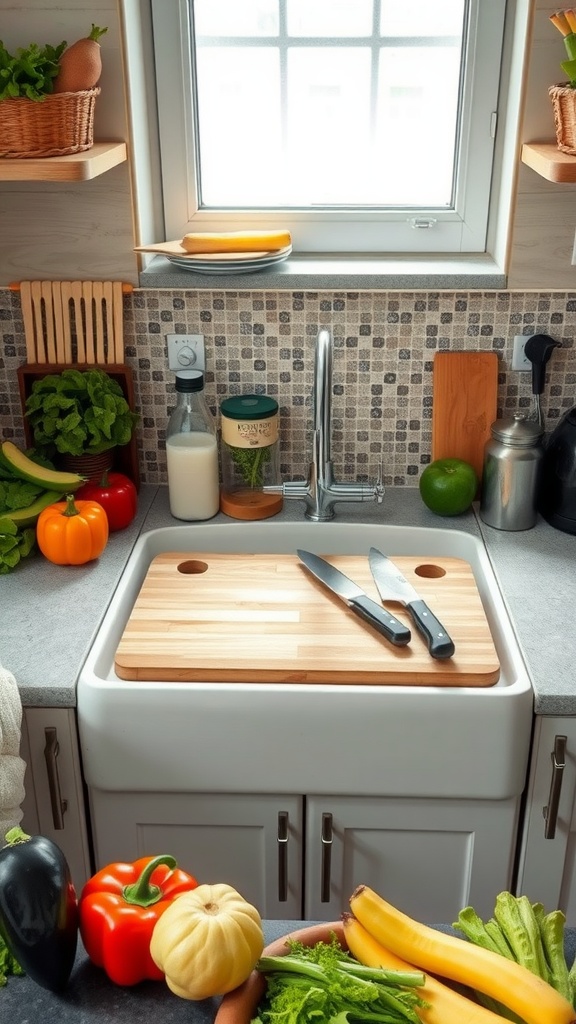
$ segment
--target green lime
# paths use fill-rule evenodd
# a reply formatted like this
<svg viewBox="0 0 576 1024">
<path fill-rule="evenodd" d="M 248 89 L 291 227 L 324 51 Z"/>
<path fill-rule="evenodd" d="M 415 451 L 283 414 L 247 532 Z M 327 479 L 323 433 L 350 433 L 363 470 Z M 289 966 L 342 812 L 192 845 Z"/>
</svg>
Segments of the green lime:
<svg viewBox="0 0 576 1024">
<path fill-rule="evenodd" d="M 453 458 L 435 460 L 423 470 L 419 483 L 420 494 L 425 505 L 436 514 L 444 516 L 451 516 L 463 513 L 470 507 L 478 489 L 478 479 L 474 468 L 464 460 Z"/>
</svg>

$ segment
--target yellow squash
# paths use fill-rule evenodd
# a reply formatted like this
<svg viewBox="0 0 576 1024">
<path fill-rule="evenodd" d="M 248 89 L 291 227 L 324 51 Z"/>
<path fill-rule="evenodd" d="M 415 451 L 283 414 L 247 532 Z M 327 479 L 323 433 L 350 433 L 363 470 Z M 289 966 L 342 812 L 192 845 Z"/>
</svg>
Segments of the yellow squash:
<svg viewBox="0 0 576 1024">
<path fill-rule="evenodd" d="M 465 985 L 495 999 L 513 1012 L 528 1024 L 576 1024 L 576 1012 L 568 1001 L 550 985 L 521 965 L 498 954 L 451 935 L 442 933 L 405 915 L 367 886 L 359 886 L 350 899 L 350 907 L 355 917 L 376 940 L 398 956 L 424 971 Z"/>
<path fill-rule="evenodd" d="M 260 915 L 255 907 L 250 904 L 231 886 L 220 883 L 213 885 L 201 885 L 175 899 L 158 920 L 153 930 L 150 948 L 152 959 L 164 973 L 168 987 L 183 999 L 200 1000 L 227 993 L 243 983 L 251 973 L 263 950 L 264 940 Z"/>
<path fill-rule="evenodd" d="M 449 987 L 430 975 L 426 975 L 425 985 L 417 992 L 428 1005 L 417 1010 L 418 1014 L 423 1024 L 505 1024 L 506 1019 L 494 1013 Z M 343 915 L 344 936 L 350 952 L 362 964 L 372 967 L 381 967 L 393 970 L 417 970 L 414 966 L 405 961 L 380 944 L 353 915 Z"/>
<path fill-rule="evenodd" d="M 181 244 L 188 253 L 197 254 L 204 254 L 241 252 L 275 251 L 291 245 L 291 234 L 287 229 L 278 231 L 230 232 L 207 232 L 189 233 L 184 236 Z"/>
</svg>

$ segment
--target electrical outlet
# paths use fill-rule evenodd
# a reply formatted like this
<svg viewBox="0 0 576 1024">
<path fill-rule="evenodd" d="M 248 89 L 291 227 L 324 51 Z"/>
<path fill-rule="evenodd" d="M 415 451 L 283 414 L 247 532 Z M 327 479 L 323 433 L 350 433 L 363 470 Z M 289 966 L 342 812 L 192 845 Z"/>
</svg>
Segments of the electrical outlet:
<svg viewBox="0 0 576 1024">
<path fill-rule="evenodd" d="M 205 370 L 205 362 L 204 335 L 167 334 L 166 338 L 168 361 L 168 368 L 174 371 L 188 369 Z"/>
<path fill-rule="evenodd" d="M 527 358 L 525 354 L 525 346 L 531 335 L 523 335 L 521 336 L 515 336 L 514 340 L 512 362 L 512 369 L 516 371 L 530 371 L 532 368 L 532 363 Z"/>
</svg>

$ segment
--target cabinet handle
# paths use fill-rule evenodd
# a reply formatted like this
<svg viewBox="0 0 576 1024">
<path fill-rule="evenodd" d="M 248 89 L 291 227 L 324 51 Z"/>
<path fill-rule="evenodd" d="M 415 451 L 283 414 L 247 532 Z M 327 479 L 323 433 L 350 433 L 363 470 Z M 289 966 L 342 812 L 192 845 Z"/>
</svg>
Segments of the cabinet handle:
<svg viewBox="0 0 576 1024">
<path fill-rule="evenodd" d="M 333 817 L 331 813 L 326 812 L 322 814 L 322 822 L 321 843 L 322 847 L 321 870 L 321 902 L 326 903 L 330 902 L 331 866 L 331 860 L 333 837 Z"/>
<path fill-rule="evenodd" d="M 57 737 L 57 731 L 55 727 L 46 727 L 45 732 L 46 744 L 44 750 L 49 788 L 54 829 L 59 830 L 64 829 L 64 815 L 68 806 L 67 800 L 61 797 L 61 793 L 57 758 L 59 754 L 59 745 Z"/>
<path fill-rule="evenodd" d="M 554 749 L 551 754 L 552 766 L 552 773 L 548 804 L 542 809 L 545 820 L 545 828 L 544 833 L 545 839 L 554 839 L 557 825 L 559 803 L 561 792 L 564 771 L 566 764 L 566 751 L 567 737 L 563 735 L 555 735 Z"/>
<path fill-rule="evenodd" d="M 288 812 L 278 812 L 278 830 L 277 834 L 278 850 L 278 898 L 279 902 L 286 902 L 288 897 L 288 831 L 289 817 Z"/>
</svg>

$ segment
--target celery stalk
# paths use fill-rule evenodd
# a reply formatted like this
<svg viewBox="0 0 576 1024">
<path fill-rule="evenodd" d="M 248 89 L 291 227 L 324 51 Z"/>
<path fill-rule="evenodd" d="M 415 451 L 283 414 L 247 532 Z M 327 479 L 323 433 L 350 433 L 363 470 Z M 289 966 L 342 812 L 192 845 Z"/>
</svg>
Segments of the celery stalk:
<svg viewBox="0 0 576 1024">
<path fill-rule="evenodd" d="M 555 910 L 540 918 L 539 925 L 542 943 L 550 971 L 550 984 L 573 1004 L 574 996 L 572 990 L 564 950 L 564 937 L 565 915 L 559 910 Z"/>
<path fill-rule="evenodd" d="M 491 922 L 484 923 L 472 907 L 468 906 L 459 912 L 458 919 L 453 925 L 455 929 L 462 931 L 466 938 L 474 944 L 506 956 L 510 959 L 513 959 L 511 952 L 495 921 L 496 929 L 487 927 Z"/>
<path fill-rule="evenodd" d="M 492 940 L 497 952 L 509 959 L 514 960 L 514 956 L 506 938 L 500 927 L 495 919 L 491 918 L 485 924 L 486 931 Z"/>
<path fill-rule="evenodd" d="M 495 917 L 509 944 L 515 959 L 533 973 L 547 980 L 548 970 L 542 950 L 539 931 L 531 904 L 526 897 L 515 898 L 510 892 L 502 892 L 496 897 L 495 912 Z M 545 972 L 544 976 L 540 973 L 543 968 Z"/>
<path fill-rule="evenodd" d="M 516 901 L 519 908 L 520 916 L 526 930 L 532 949 L 534 960 L 534 966 L 533 971 L 544 980 L 550 982 L 550 972 L 543 945 L 540 928 L 533 908 L 531 903 L 527 896 L 520 896 Z"/>
</svg>

